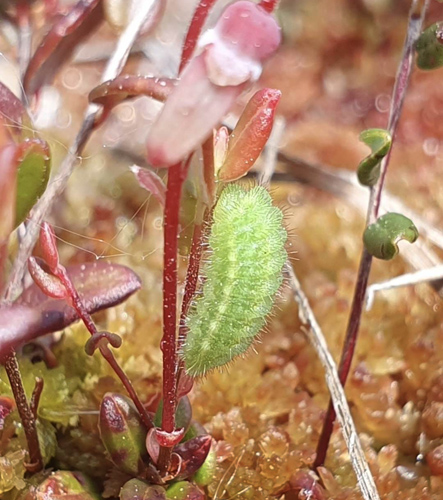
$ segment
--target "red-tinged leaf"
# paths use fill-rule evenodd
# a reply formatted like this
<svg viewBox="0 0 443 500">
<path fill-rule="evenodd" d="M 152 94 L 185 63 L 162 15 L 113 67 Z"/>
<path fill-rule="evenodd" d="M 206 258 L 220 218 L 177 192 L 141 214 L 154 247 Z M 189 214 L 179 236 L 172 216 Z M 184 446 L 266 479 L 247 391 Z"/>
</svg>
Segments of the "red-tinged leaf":
<svg viewBox="0 0 443 500">
<path fill-rule="evenodd" d="M 218 173 L 219 179 L 225 182 L 229 182 L 237 179 L 247 174 L 254 164 L 265 146 L 272 130 L 276 108 L 281 96 L 281 91 L 273 89 L 262 89 L 255 94 L 248 103 L 230 137 L 229 141 L 228 150 L 223 164 Z"/>
<path fill-rule="evenodd" d="M 58 267 L 59 263 L 59 255 L 56 243 L 55 234 L 53 229 L 51 225 L 46 222 L 43 222 L 40 230 L 39 241 L 42 254 L 43 258 L 48 266 L 53 271 Z"/>
<path fill-rule="evenodd" d="M 211 448 L 212 440 L 211 435 L 204 435 L 198 436 L 178 445 L 174 449 L 174 453 L 178 454 L 182 459 L 182 466 L 180 471 L 175 480 L 185 479 L 191 476 L 202 466 L 206 459 Z"/>
<path fill-rule="evenodd" d="M 178 429 L 172 432 L 163 431 L 159 428 L 155 428 L 155 435 L 158 442 L 160 446 L 165 447 L 171 448 L 177 445 L 181 441 L 185 434 L 185 429 L 183 428 Z"/>
<path fill-rule="evenodd" d="M 130 169 L 136 177 L 141 187 L 145 189 L 154 196 L 163 208 L 165 205 L 166 187 L 161 178 L 156 174 L 153 171 L 142 168 L 136 165 L 132 165 Z"/>
<path fill-rule="evenodd" d="M 44 294 L 51 298 L 60 299 L 66 299 L 68 296 L 66 289 L 60 280 L 56 277 L 44 271 L 35 258 L 31 256 L 28 260 L 28 269 L 34 282 Z"/>
<path fill-rule="evenodd" d="M 219 86 L 212 83 L 208 78 L 204 52 L 193 59 L 185 69 L 178 84 L 172 92 L 150 132 L 147 141 L 147 158 L 149 163 L 155 167 L 172 165 L 182 160 L 195 150 L 210 134 L 228 112 L 245 87 L 245 84 L 234 86 Z"/>
<path fill-rule="evenodd" d="M 100 24 L 104 18 L 103 8 L 101 0 L 80 0 L 71 10 L 66 16 L 63 16 L 56 21 L 34 54 L 29 64 L 24 77 L 24 86 L 27 93 L 32 94 L 36 93 L 42 86 L 51 82 L 56 73 L 63 64 L 69 61 L 74 51 L 82 41 L 90 35 Z"/>
<path fill-rule="evenodd" d="M 25 290 L 17 302 L 8 307 L 0 308 L 0 357 L 7 353 L 9 349 L 45 334 L 61 330 L 65 328 L 78 319 L 77 312 L 63 300 L 49 298 L 34 284 Z M 122 302 L 140 288 L 141 282 L 137 275 L 127 267 L 106 262 L 96 262 L 87 264 L 71 266 L 66 269 L 80 295 L 86 309 L 90 314 L 114 306 Z"/>
<path fill-rule="evenodd" d="M 20 136 L 22 131 L 23 119 L 26 114 L 25 108 L 19 98 L 7 87 L 2 83 L 0 83 L 0 115 L 5 124 L 8 128 L 11 135 L 14 136 Z"/>
<path fill-rule="evenodd" d="M 96 125 L 100 125 L 106 118 L 111 110 L 117 105 L 124 101 L 142 96 L 149 97 L 159 101 L 164 102 L 170 94 L 177 82 L 175 79 L 163 78 L 144 76 L 122 75 L 114 79 L 103 83 L 93 89 L 89 95 L 89 101 L 97 104 L 101 104 L 104 108 L 98 120 Z"/>
</svg>

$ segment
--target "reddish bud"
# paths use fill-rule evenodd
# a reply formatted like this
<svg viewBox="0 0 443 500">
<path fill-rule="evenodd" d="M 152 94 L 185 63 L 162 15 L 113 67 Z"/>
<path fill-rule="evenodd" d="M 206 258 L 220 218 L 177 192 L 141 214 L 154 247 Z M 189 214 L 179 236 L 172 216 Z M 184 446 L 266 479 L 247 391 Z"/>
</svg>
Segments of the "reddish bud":
<svg viewBox="0 0 443 500">
<path fill-rule="evenodd" d="M 51 271 L 55 271 L 59 264 L 59 256 L 57 248 L 55 234 L 51 225 L 44 221 L 41 226 L 39 240 L 43 258 L 48 265 Z"/>
<path fill-rule="evenodd" d="M 44 271 L 35 258 L 31 256 L 28 260 L 28 269 L 33 280 L 43 293 L 49 297 L 57 299 L 65 299 L 68 297 L 68 293 L 65 287 L 60 280 L 60 279 Z"/>
<path fill-rule="evenodd" d="M 130 169 L 135 175 L 140 186 L 145 189 L 154 196 L 163 208 L 165 206 L 166 188 L 164 183 L 160 177 L 152 171 L 147 169 L 142 168 L 136 165 L 130 166 Z"/>
<path fill-rule="evenodd" d="M 274 121 L 275 111 L 281 97 L 281 91 L 273 89 L 263 89 L 255 93 L 248 103 L 230 137 L 229 142 L 228 149 L 225 160 L 218 173 L 219 179 L 225 182 L 233 181 L 243 176 L 251 169 L 265 146 L 268 139 L 271 133 Z"/>
<path fill-rule="evenodd" d="M 173 90 L 157 120 L 153 126 L 147 140 L 147 159 L 153 166 L 172 165 L 182 160 L 194 151 L 209 135 L 227 113 L 247 84 L 258 79 L 262 70 L 262 63 L 275 52 L 281 41 L 280 30 L 276 21 L 269 13 L 252 2 L 240 1 L 227 6 L 213 29 L 206 32 L 200 40 L 201 53 L 191 60 L 183 72 L 177 87 Z"/>
</svg>

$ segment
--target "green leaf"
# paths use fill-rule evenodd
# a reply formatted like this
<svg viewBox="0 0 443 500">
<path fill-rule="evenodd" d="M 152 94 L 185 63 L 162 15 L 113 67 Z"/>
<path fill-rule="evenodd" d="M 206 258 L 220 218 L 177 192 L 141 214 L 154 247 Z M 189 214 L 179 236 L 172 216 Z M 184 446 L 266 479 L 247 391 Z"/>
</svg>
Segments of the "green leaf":
<svg viewBox="0 0 443 500">
<path fill-rule="evenodd" d="M 376 128 L 365 130 L 360 134 L 359 139 L 371 148 L 372 153 L 363 160 L 360 163 L 358 167 L 358 179 L 361 184 L 367 186 L 372 186 L 376 184 L 380 174 L 380 163 L 389 151 L 392 143 L 392 139 L 388 131 Z"/>
<path fill-rule="evenodd" d="M 428 70 L 436 69 L 443 66 L 443 22 L 437 22 L 430 26 L 424 31 L 422 33 L 417 41 L 416 46 L 417 58 L 416 62 L 419 69 Z"/>
<path fill-rule="evenodd" d="M 396 256 L 399 252 L 398 246 L 398 242 L 402 240 L 406 240 L 412 243 L 416 241 L 419 235 L 417 228 L 410 219 L 400 214 L 394 213 L 389 213 L 378 218 L 376 222 L 368 226 L 365 231 L 363 237 L 364 244 L 368 252 L 373 256 L 379 259 L 386 260 L 390 260 Z"/>
<path fill-rule="evenodd" d="M 16 217 L 15 222 L 15 227 L 24 221 L 29 212 L 45 190 L 49 179 L 51 164 L 49 148 L 46 142 L 36 139 L 23 142 L 20 146 L 22 150 L 22 158 L 19 165 L 17 175 Z"/>
</svg>

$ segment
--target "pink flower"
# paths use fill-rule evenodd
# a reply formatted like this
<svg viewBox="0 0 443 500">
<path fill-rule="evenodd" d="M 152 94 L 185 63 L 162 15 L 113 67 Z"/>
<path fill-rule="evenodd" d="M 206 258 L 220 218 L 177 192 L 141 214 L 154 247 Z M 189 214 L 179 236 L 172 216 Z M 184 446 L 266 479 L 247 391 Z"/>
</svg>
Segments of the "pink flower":
<svg viewBox="0 0 443 500">
<path fill-rule="evenodd" d="M 148 135 L 147 144 L 147 159 L 154 166 L 172 165 L 184 159 L 201 144 L 229 111 L 237 98 L 246 87 L 260 77 L 262 65 L 278 48 L 281 40 L 280 28 L 272 15 L 258 5 L 249 1 L 241 0 L 230 5 L 223 11 L 214 28 L 203 34 L 199 43 L 200 53 L 193 58 L 184 70 L 179 83 L 174 89 Z"/>
</svg>

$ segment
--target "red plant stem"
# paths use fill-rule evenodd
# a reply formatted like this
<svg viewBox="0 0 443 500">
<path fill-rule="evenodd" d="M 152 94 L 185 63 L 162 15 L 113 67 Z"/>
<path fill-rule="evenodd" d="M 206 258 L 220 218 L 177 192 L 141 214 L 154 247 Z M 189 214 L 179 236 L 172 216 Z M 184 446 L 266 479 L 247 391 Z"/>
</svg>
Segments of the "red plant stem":
<svg viewBox="0 0 443 500">
<path fill-rule="evenodd" d="M 408 87 L 410 76 L 414 62 L 414 46 L 422 30 L 423 21 L 430 1 L 426 0 L 421 8 L 419 0 L 413 0 L 409 16 L 407 34 L 400 63 L 397 73 L 392 97 L 388 128 L 393 144 L 404 101 Z M 339 378 L 344 387 L 349 374 L 354 354 L 358 335 L 372 261 L 372 257 L 364 248 L 360 260 L 357 279 L 341 357 L 339 367 Z M 392 145 L 390 150 L 381 163 L 381 172 L 378 182 L 371 190 L 366 224 L 371 224 L 377 219 L 380 207 L 382 193 L 392 150 Z M 316 458 L 314 464 L 315 468 L 323 465 L 326 457 L 336 415 L 332 404 L 330 401 L 317 448 Z"/>
<path fill-rule="evenodd" d="M 193 238 L 190 253 L 186 279 L 185 290 L 182 305 L 180 320 L 178 340 L 178 347 L 177 351 L 180 352 L 186 340 L 187 330 L 185 322 L 187 314 L 196 290 L 198 281 L 200 264 L 203 246 L 202 245 L 203 236 L 202 225 L 197 223 L 194 227 Z M 177 388 L 179 386 L 184 367 L 184 362 L 180 359 L 177 371 Z"/>
<path fill-rule="evenodd" d="M 179 70 L 180 74 L 192 56 L 203 26 L 212 7 L 216 0 L 200 0 L 199 4 L 196 9 L 190 24 L 183 46 L 181 60 Z"/>
<path fill-rule="evenodd" d="M 164 432 L 172 433 L 175 429 L 176 394 L 177 378 L 177 342 L 176 338 L 177 320 L 177 284 L 178 280 L 177 269 L 178 236 L 179 226 L 179 214 L 182 186 L 187 170 L 188 160 L 185 165 L 181 162 L 169 167 L 166 195 L 164 218 L 164 259 L 163 282 L 163 337 L 161 343 L 161 348 L 163 352 L 163 399 L 162 428 Z M 172 452 L 171 448 L 161 446 L 157 465 L 161 473 L 165 473 L 169 467 Z"/>
<path fill-rule="evenodd" d="M 34 418 L 37 418 L 37 413 L 41 395 L 44 387 L 44 381 L 41 377 L 36 377 L 36 379 L 34 389 L 31 398 L 30 405 L 30 409 L 34 416 Z"/>
<path fill-rule="evenodd" d="M 108 363 L 119 378 L 135 405 L 140 414 L 142 421 L 149 430 L 153 425 L 152 420 L 136 392 L 131 382 L 117 361 L 114 355 L 106 343 L 100 342 L 99 349 L 101 354 Z M 54 275 L 60 279 L 68 292 L 71 300 L 71 304 L 87 328 L 91 335 L 97 334 L 97 328 L 91 316 L 86 310 L 77 291 L 63 266 L 59 265 L 54 271 Z"/>
<path fill-rule="evenodd" d="M 280 0 L 262 0 L 259 4 L 259 6 L 268 12 L 271 13 L 274 11 L 279 1 Z"/>
<path fill-rule="evenodd" d="M 17 407 L 18 412 L 22 423 L 28 447 L 30 463 L 26 467 L 31 472 L 37 472 L 43 469 L 43 461 L 40 449 L 36 425 L 36 419 L 29 405 L 23 388 L 23 384 L 18 365 L 17 359 L 14 351 L 11 351 L 5 362 L 5 368 L 10 384 Z"/>
</svg>

